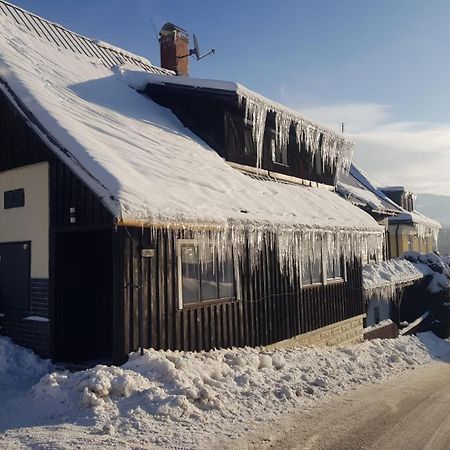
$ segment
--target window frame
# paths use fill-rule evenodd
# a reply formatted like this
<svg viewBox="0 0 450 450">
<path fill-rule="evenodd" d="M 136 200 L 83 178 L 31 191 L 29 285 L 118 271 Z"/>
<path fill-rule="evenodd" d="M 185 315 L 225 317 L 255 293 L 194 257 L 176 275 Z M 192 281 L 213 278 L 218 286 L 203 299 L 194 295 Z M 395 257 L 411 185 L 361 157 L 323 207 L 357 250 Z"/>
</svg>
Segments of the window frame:
<svg viewBox="0 0 450 450">
<path fill-rule="evenodd" d="M 334 272 L 333 276 L 329 276 L 328 271 L 328 263 L 330 259 L 330 258 L 329 254 L 326 262 L 325 273 L 324 281 L 325 279 L 325 284 L 333 284 L 337 283 L 346 282 L 347 280 L 347 269 L 344 257 L 341 254 L 337 260 L 333 258 L 333 273 L 335 270 L 334 267 L 334 263 L 338 261 L 341 267 L 341 273 L 339 276 L 335 276 Z"/>
<path fill-rule="evenodd" d="M 324 286 L 332 284 L 343 283 L 347 281 L 347 268 L 344 257 L 340 256 L 339 260 L 341 265 L 341 275 L 336 277 L 335 276 L 331 277 L 328 276 L 328 264 L 329 256 L 322 246 L 320 259 L 321 275 L 321 281 L 313 282 L 305 282 L 303 275 L 303 259 L 302 262 L 302 266 L 300 275 L 301 277 L 301 288 L 308 287 L 320 286 Z M 311 263 L 312 259 L 309 254 L 307 263 L 310 274 L 310 280 L 312 281 Z M 326 253 L 327 258 L 323 257 Z"/>
<path fill-rule="evenodd" d="M 312 279 L 312 260 L 311 255 L 308 255 L 307 266 L 309 273 L 309 280 L 311 281 L 305 282 L 303 275 L 303 266 L 304 262 L 303 257 L 301 263 L 302 263 L 302 267 L 300 272 L 301 278 L 301 288 L 307 287 L 320 286 L 324 285 L 325 277 L 324 278 L 324 273 L 323 254 L 321 253 L 320 261 L 320 265 L 319 266 L 321 269 L 321 280 L 319 281 L 313 282 Z"/>
<path fill-rule="evenodd" d="M 277 148 L 276 135 L 274 130 L 271 130 L 268 141 L 269 149 L 272 163 L 284 167 L 289 167 L 288 160 L 288 145 L 284 148 Z M 277 154 L 281 156 L 281 160 L 277 160 L 276 158 Z M 282 160 L 285 159 L 285 161 Z"/>
<path fill-rule="evenodd" d="M 248 156 L 252 157 L 256 157 L 257 155 L 256 143 L 254 141 L 252 128 L 254 124 L 250 121 L 246 119 L 244 123 L 243 134 L 243 150 L 245 155 Z M 247 141 L 251 142 L 251 151 L 248 150 Z"/>
<path fill-rule="evenodd" d="M 10 189 L 3 192 L 3 209 L 5 210 L 25 207 L 25 188 L 17 188 L 15 189 Z"/>
<path fill-rule="evenodd" d="M 177 268 L 177 288 L 178 294 L 177 309 L 180 310 L 191 307 L 196 307 L 204 305 L 228 302 L 235 301 L 240 299 L 240 287 L 235 274 L 235 262 L 233 257 L 231 257 L 233 292 L 233 296 L 223 297 L 219 297 L 220 288 L 219 281 L 220 270 L 218 269 L 215 274 L 218 298 L 208 299 L 202 300 L 201 297 L 202 281 L 201 272 L 201 266 L 199 261 L 198 268 L 198 278 L 200 299 L 188 302 L 185 303 L 183 297 L 183 280 L 182 257 L 181 249 L 185 245 L 195 246 L 198 248 L 200 244 L 199 240 L 191 239 L 177 239 L 176 246 Z M 217 268 L 218 266 L 218 256 L 216 252 L 213 256 L 216 260 Z"/>
</svg>

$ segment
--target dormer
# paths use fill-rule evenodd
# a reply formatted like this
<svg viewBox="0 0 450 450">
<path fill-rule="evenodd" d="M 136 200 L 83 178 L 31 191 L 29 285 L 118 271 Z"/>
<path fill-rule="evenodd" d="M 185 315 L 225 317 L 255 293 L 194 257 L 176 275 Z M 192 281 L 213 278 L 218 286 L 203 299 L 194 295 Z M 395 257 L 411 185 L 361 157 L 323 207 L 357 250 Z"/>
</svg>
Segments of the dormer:
<svg viewBox="0 0 450 450">
<path fill-rule="evenodd" d="M 146 74 L 147 83 L 144 92 L 157 102 L 171 109 L 183 123 L 202 139 L 227 161 L 271 174 L 278 174 L 316 183 L 334 186 L 339 169 L 349 167 L 353 151 L 353 143 L 340 134 L 307 119 L 299 113 L 266 98 L 236 83 L 183 77 L 153 76 Z"/>
<path fill-rule="evenodd" d="M 415 201 L 417 197 L 411 192 L 407 190 L 402 186 L 388 186 L 380 188 L 380 189 L 384 194 L 397 204 L 403 208 L 407 211 L 410 212 L 414 211 Z"/>
</svg>

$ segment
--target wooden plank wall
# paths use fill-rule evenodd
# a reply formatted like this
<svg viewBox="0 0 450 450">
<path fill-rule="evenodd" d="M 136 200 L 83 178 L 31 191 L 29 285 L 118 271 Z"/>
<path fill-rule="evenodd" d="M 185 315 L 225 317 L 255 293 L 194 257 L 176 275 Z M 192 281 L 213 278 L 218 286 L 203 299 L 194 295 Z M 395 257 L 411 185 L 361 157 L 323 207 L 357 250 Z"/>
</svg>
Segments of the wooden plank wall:
<svg viewBox="0 0 450 450">
<path fill-rule="evenodd" d="M 51 153 L 39 137 L 31 129 L 25 122 L 23 117 L 12 105 L 9 99 L 2 93 L 0 96 L 0 172 L 31 164 L 49 160 Z"/>
<path fill-rule="evenodd" d="M 119 227 L 116 232 L 116 253 L 123 256 L 116 261 L 115 274 L 116 305 L 115 316 L 115 358 L 119 359 L 139 346 L 139 275 L 141 260 L 139 253 L 140 246 L 156 248 L 156 257 L 143 260 L 144 320 L 144 346 L 159 349 L 197 350 L 236 346 L 255 346 L 269 344 L 364 313 L 364 309 L 361 289 L 361 267 L 356 263 L 347 267 L 347 282 L 301 289 L 296 281 L 291 285 L 287 277 L 282 275 L 275 254 L 265 250 L 261 255 L 260 269 L 252 274 L 249 269 L 249 261 L 244 261 L 241 270 L 243 299 L 239 301 L 227 301 L 205 305 L 200 304 L 186 306 L 181 310 L 177 310 L 176 242 L 164 233 L 157 242 L 151 241 L 149 229 Z"/>
<path fill-rule="evenodd" d="M 113 221 L 113 216 L 89 187 L 86 183 L 73 173 L 71 169 L 67 166 L 59 159 L 53 158 L 50 167 L 50 181 L 51 225 L 52 229 L 59 230 L 64 229 L 69 231 L 83 227 L 91 229 L 101 226 L 112 227 Z M 70 207 L 75 208 L 76 223 L 70 223 Z"/>
</svg>

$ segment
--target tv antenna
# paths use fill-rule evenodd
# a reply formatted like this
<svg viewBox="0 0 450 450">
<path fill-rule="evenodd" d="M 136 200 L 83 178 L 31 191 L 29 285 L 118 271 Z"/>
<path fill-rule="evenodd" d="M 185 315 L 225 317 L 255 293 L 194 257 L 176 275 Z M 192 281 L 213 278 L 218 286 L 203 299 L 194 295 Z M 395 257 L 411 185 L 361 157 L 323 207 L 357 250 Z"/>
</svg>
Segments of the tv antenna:
<svg viewBox="0 0 450 450">
<path fill-rule="evenodd" d="M 206 57 L 207 56 L 216 54 L 215 53 L 215 48 L 213 48 L 209 51 L 201 55 L 198 39 L 195 33 L 193 33 L 194 48 L 189 50 L 189 54 L 185 55 L 181 57 L 194 56 L 197 61 L 198 61 Z"/>
</svg>

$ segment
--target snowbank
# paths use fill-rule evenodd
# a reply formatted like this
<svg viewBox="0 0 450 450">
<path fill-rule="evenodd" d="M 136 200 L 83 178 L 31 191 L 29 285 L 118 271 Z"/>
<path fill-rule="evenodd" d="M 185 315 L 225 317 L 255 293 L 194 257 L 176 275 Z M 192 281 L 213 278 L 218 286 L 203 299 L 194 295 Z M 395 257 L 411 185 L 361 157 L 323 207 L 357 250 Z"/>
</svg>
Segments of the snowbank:
<svg viewBox="0 0 450 450">
<path fill-rule="evenodd" d="M 387 340 L 374 340 L 343 348 L 311 347 L 271 351 L 251 348 L 220 350 L 200 353 L 146 350 L 143 356 L 136 352 L 130 355 L 129 361 L 121 367 L 99 365 L 83 372 L 49 372 L 27 393 L 28 388 L 0 408 L 0 428 L 10 422 L 11 432 L 0 443 L 14 447 L 25 442 L 48 446 L 52 443 L 56 444 L 55 429 L 60 430 L 59 439 L 64 435 L 69 448 L 81 442 L 93 447 L 105 444 L 115 448 L 145 447 L 198 448 L 211 441 L 238 438 L 261 424 L 279 419 L 282 414 L 315 406 L 320 399 L 326 399 L 363 384 L 380 382 L 396 374 L 450 355 L 450 344 L 429 333 L 417 336 L 408 336 Z M 33 371 L 37 374 L 51 370 L 50 366 L 29 352 L 11 344 L 9 340 L 0 338 L 0 348 L 9 355 L 3 361 L 16 374 Z M 25 415 L 28 428 L 20 431 Z M 0 383 L 6 375 L 0 372 Z M 24 386 L 20 379 L 17 386 Z"/>
<path fill-rule="evenodd" d="M 9 379 L 38 378 L 49 372 L 53 367 L 47 360 L 43 360 L 31 351 L 15 344 L 9 338 L 0 336 L 0 385 Z"/>
<path fill-rule="evenodd" d="M 430 362 L 432 357 L 449 351 L 449 345 L 437 338 L 425 335 L 436 347 L 432 355 L 422 341 L 423 337 L 405 337 L 389 340 L 375 340 L 344 348 L 302 348 L 272 351 L 247 348 L 195 353 L 187 352 L 146 350 L 144 356 L 134 352 L 127 363 L 121 367 L 111 367 L 100 365 L 88 370 L 74 373 L 49 373 L 33 389 L 31 401 L 44 415 L 51 411 L 51 417 L 64 416 L 76 421 L 77 417 L 90 418 L 96 429 L 109 433 L 131 429 L 160 430 L 164 423 L 179 423 L 186 431 L 183 439 L 192 439 L 195 431 L 196 440 L 232 425 L 238 435 L 253 423 L 272 418 L 288 409 L 310 406 L 317 400 L 369 382 L 378 382 L 394 374 Z M 155 435 L 155 442 L 162 444 Z"/>
</svg>

